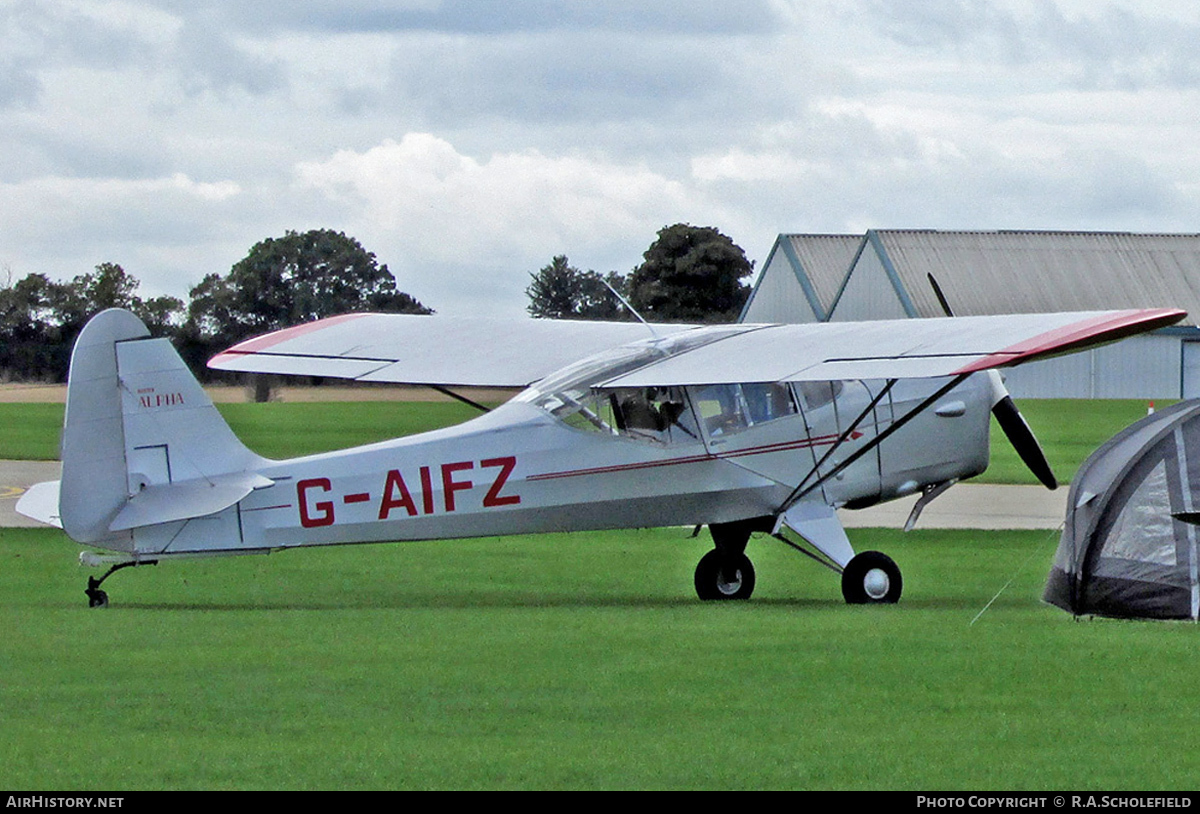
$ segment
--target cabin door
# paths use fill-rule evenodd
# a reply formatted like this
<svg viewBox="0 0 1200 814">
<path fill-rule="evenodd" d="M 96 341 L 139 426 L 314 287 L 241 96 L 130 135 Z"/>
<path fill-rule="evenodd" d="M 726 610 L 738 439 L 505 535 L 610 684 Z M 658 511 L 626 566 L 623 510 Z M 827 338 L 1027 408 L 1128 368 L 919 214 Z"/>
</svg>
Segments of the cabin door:
<svg viewBox="0 0 1200 814">
<path fill-rule="evenodd" d="M 882 387 L 882 382 L 845 381 L 799 382 L 795 389 L 808 426 L 814 460 L 821 461 L 819 474 L 824 475 L 832 471 L 868 444 L 885 425 L 878 423 L 884 416 L 877 408 L 870 410 L 839 445 L 838 440 L 867 409 Z M 880 493 L 879 451 L 875 448 L 825 482 L 823 488 L 826 500 L 837 505 L 858 502 L 873 502 Z"/>
</svg>

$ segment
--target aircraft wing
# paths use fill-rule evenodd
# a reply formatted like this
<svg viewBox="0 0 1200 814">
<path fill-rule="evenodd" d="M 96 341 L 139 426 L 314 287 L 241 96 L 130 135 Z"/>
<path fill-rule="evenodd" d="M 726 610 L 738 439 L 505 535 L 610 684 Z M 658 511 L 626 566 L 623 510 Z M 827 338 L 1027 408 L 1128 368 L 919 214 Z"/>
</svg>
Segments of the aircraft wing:
<svg viewBox="0 0 1200 814">
<path fill-rule="evenodd" d="M 219 370 L 331 377 L 367 382 L 504 387 L 522 387 L 587 356 L 634 341 L 664 336 L 694 327 L 687 325 L 655 324 L 652 330 L 641 323 L 527 319 L 487 319 L 398 314 L 357 313 L 337 316 L 259 336 L 236 345 L 212 358 L 208 366 Z"/>
<path fill-rule="evenodd" d="M 665 359 L 602 383 L 606 387 L 663 386 L 758 382 L 944 377 L 1009 366 L 1074 352 L 1173 324 L 1187 315 L 1180 309 L 1143 309 L 1138 310 L 891 320 L 887 321 L 751 326 L 747 330 Z"/>
<path fill-rule="evenodd" d="M 686 350 L 605 382 L 601 386 L 656 386 L 753 382 L 942 377 L 1013 365 L 1080 350 L 1173 324 L 1187 315 L 1180 309 L 1146 309 L 1121 311 L 1007 315 L 833 323 L 704 327 L 654 324 L 654 334 L 664 337 L 687 330 L 712 334 Z M 369 382 L 482 386 L 524 386 L 583 358 L 626 343 L 653 338 L 649 328 L 639 323 L 520 319 L 477 319 L 395 314 L 347 314 L 271 333 L 240 343 L 214 357 L 208 366 L 221 370 L 334 377 Z"/>
</svg>

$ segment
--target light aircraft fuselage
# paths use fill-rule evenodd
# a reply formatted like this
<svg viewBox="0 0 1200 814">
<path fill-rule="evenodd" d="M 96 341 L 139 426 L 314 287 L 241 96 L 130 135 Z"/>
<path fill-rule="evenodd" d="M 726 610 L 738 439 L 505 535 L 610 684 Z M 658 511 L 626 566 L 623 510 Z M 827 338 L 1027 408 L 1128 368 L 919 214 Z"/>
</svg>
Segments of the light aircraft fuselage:
<svg viewBox="0 0 1200 814">
<path fill-rule="evenodd" d="M 499 332 L 497 327 L 399 315 L 348 315 L 244 342 L 213 360 L 216 367 L 430 384 L 435 354 L 459 342 L 447 365 L 446 385 L 535 381 L 512 400 L 462 425 L 351 449 L 279 461 L 262 458 L 239 442 L 167 339 L 153 339 L 134 315 L 112 308 L 88 322 L 73 351 L 63 436 L 63 480 L 33 487 L 17 506 L 23 514 L 61 526 L 77 543 L 109 551 L 114 568 L 88 586 L 92 605 L 108 602 L 98 585 L 117 568 L 180 557 L 263 552 L 304 546 L 679 525 L 709 525 L 715 547 L 697 566 L 695 588 L 703 599 L 747 598 L 753 589 L 753 569 L 743 550 L 752 532 L 767 532 L 840 572 L 848 602 L 895 602 L 902 586 L 898 567 L 879 552 L 854 553 L 835 512 L 921 492 L 909 526 L 929 499 L 987 467 L 992 413 L 1044 483 L 1055 484 L 1039 448 L 1006 392 L 995 368 L 1078 349 L 1177 321 L 1184 313 L 1172 309 L 806 326 L 641 326 L 527 321 L 505 327 L 513 341 L 483 351 L 470 330 Z M 594 352 L 555 371 L 547 365 L 581 347 Z"/>
<path fill-rule="evenodd" d="M 839 437 L 838 410 L 855 417 L 882 383 L 838 382 L 839 398 L 806 408 L 803 393 L 784 392 L 792 412 L 755 425 L 722 431 L 694 416 L 685 419 L 697 436 L 688 435 L 681 423 L 664 431 L 572 426 L 537 406 L 536 394 L 527 393 L 483 416 L 451 428 L 352 449 L 264 465 L 256 470 L 274 485 L 254 491 L 229 511 L 226 534 L 215 535 L 199 527 L 161 549 L 158 540 L 138 541 L 143 550 L 202 550 L 207 546 L 272 548 L 353 541 L 418 540 L 542 532 L 724 523 L 771 515 Z M 927 414 L 821 487 L 812 500 L 861 506 L 915 492 L 920 486 L 978 474 L 987 466 L 990 390 L 983 381 L 970 383 L 946 398 L 951 415 Z M 892 419 L 893 404 L 886 400 L 841 453 L 849 454 Z M 688 411 L 705 392 L 685 387 Z M 909 462 L 882 473 L 879 457 Z"/>
</svg>

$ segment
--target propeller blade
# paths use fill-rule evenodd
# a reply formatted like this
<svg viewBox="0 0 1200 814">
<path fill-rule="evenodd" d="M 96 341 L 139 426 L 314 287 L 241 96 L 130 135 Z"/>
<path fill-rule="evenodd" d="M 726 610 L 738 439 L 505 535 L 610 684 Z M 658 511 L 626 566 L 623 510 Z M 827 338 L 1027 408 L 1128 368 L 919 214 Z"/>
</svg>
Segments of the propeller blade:
<svg viewBox="0 0 1200 814">
<path fill-rule="evenodd" d="M 1058 484 L 1041 447 L 1029 426 L 1010 396 L 1006 394 L 994 404 L 992 410 L 1001 428 L 1021 459 L 1042 484 L 1051 490 L 1056 489 Z"/>
<path fill-rule="evenodd" d="M 998 371 L 990 370 L 989 374 L 993 391 L 993 413 L 1001 428 L 1021 459 L 1042 484 L 1054 491 L 1058 484 L 1041 447 L 1035 436 L 1004 386 Z M 927 273 L 928 281 L 946 317 L 954 317 L 952 309 L 940 286 L 932 273 Z"/>
</svg>

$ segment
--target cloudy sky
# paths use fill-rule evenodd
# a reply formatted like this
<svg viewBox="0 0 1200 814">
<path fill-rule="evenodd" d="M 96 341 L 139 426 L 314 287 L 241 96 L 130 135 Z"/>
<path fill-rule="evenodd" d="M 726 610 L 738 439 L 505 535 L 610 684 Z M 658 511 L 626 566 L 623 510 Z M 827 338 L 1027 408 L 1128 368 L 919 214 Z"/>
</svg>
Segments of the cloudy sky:
<svg viewBox="0 0 1200 814">
<path fill-rule="evenodd" d="M 561 253 L 582 269 L 629 271 L 663 225 L 680 222 L 719 227 L 761 265 L 778 232 L 858 232 L 872 228 L 1200 231 L 1200 5 L 1192 0 L 621 0 L 143 0 L 0 0 L 0 281 L 36 272 L 66 280 L 103 262 L 118 262 L 143 282 L 142 295 L 185 295 L 206 272 L 225 273 L 256 241 L 292 230 L 334 228 L 356 237 L 397 275 L 400 287 L 443 314 L 523 313 L 529 275 Z"/>
</svg>

